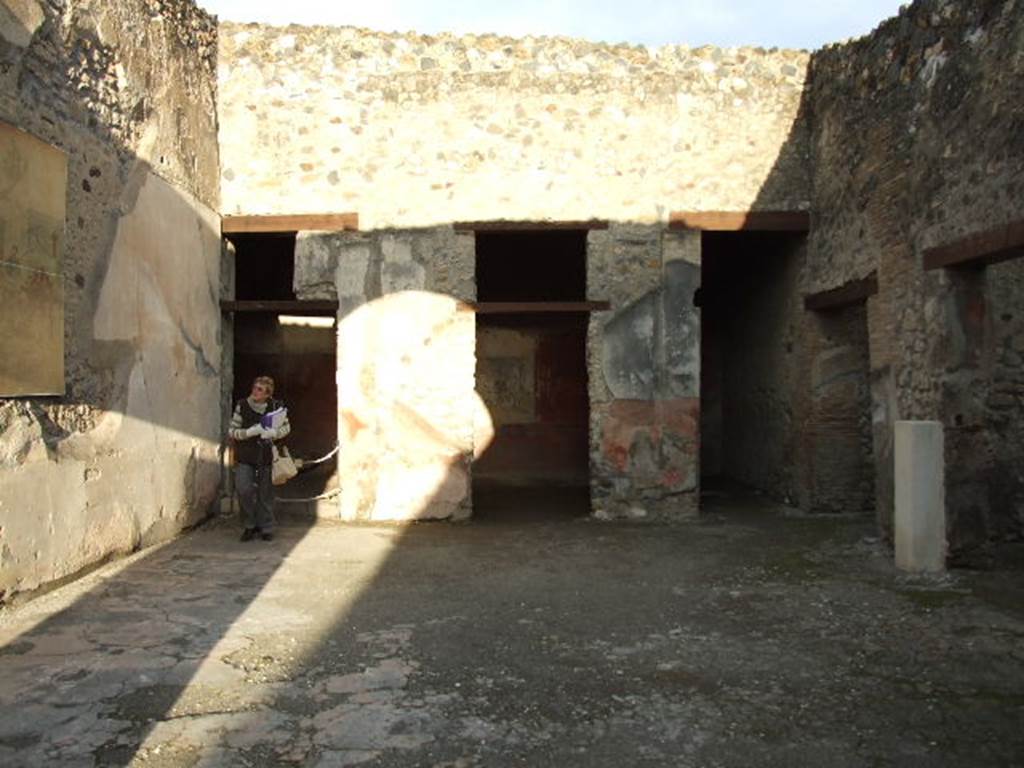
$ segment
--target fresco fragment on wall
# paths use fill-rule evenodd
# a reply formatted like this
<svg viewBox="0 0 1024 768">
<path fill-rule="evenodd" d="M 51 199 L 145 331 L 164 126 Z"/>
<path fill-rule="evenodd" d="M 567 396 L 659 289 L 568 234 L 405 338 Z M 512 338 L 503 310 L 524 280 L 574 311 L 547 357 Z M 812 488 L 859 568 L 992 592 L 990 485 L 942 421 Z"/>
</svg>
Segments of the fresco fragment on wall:
<svg viewBox="0 0 1024 768">
<path fill-rule="evenodd" d="M 0 307 L 0 396 L 64 394 L 64 301 L 61 262 L 64 231 L 67 160 L 64 153 L 11 126 L 0 123 Z"/>
</svg>

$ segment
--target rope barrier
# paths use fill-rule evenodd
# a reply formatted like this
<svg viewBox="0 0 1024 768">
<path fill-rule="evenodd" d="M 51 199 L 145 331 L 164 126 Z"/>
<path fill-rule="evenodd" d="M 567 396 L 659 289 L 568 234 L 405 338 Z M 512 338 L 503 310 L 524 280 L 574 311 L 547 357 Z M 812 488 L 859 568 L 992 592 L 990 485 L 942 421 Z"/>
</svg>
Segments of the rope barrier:
<svg viewBox="0 0 1024 768">
<path fill-rule="evenodd" d="M 336 445 L 328 454 L 320 458 L 311 460 L 299 459 L 295 460 L 299 469 L 303 469 L 307 467 L 314 466 L 325 462 L 338 453 L 340 445 Z"/>
<path fill-rule="evenodd" d="M 323 494 L 314 497 L 288 498 L 275 496 L 275 502 L 289 504 L 314 502 L 333 498 L 340 494 L 340 487 Z M 310 460 L 294 459 L 298 470 L 301 472 L 330 460 L 338 453 L 341 445 L 336 445 L 330 452 L 319 458 Z M 229 499 L 229 514 L 235 514 L 235 495 L 233 491 L 233 476 L 229 470 L 230 462 L 227 449 L 223 452 L 225 463 L 225 472 L 228 479 L 228 486 L 226 494 Z"/>
<path fill-rule="evenodd" d="M 340 488 L 336 488 L 329 492 L 315 497 L 293 498 L 275 497 L 275 501 L 279 503 L 308 503 L 323 500 L 327 500 L 335 497 L 340 494 Z"/>
<path fill-rule="evenodd" d="M 292 498 L 288 498 L 277 496 L 275 498 L 276 502 L 290 504 L 303 503 L 307 503 L 330 499 L 336 497 L 340 492 L 340 487 L 324 494 L 312 497 Z M 320 458 L 311 460 L 296 459 L 297 469 L 301 472 L 305 471 L 309 468 L 326 462 L 338 453 L 340 446 L 336 445 L 329 453 Z"/>
</svg>

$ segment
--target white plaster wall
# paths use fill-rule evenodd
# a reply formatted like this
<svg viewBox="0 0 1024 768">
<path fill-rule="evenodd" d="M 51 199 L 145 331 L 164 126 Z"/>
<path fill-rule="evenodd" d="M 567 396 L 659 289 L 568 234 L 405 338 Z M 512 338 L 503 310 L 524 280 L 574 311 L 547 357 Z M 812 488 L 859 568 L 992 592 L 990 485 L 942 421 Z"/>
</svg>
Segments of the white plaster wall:
<svg viewBox="0 0 1024 768">
<path fill-rule="evenodd" d="M 140 171 L 135 185 L 129 185 L 93 321 L 94 348 L 99 356 L 112 345 L 131 348 L 127 371 L 110 371 L 111 376 L 124 374 L 128 383 L 89 430 L 60 436 L 40 411 L 7 402 L 0 411 L 0 557 L 0 594 L 28 590 L 76 572 L 108 556 L 163 540 L 200 519 L 216 495 L 220 478 L 218 451 L 220 439 L 219 386 L 219 221 L 215 213 L 150 172 Z"/>
</svg>

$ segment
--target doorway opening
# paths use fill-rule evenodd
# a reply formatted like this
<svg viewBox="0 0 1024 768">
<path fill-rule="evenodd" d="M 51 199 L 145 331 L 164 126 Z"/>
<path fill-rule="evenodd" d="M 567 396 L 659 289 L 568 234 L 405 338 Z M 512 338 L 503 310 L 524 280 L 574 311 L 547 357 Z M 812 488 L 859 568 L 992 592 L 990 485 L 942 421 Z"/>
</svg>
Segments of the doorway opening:
<svg viewBox="0 0 1024 768">
<path fill-rule="evenodd" d="M 707 509 L 722 501 L 741 496 L 749 501 L 752 490 L 784 502 L 795 503 L 798 499 L 794 394 L 800 372 L 796 335 L 801 307 L 797 300 L 797 277 L 806 237 L 801 232 L 702 232 L 701 343 L 701 473 L 702 505 Z"/>
<path fill-rule="evenodd" d="M 233 403 L 248 395 L 252 380 L 259 375 L 270 375 L 275 381 L 275 395 L 287 405 L 291 432 L 283 442 L 294 456 L 309 459 L 320 458 L 332 450 L 337 440 L 336 341 L 335 314 L 303 309 L 293 290 L 296 233 L 231 234 L 230 239 L 235 248 L 235 290 L 237 303 L 255 302 L 248 311 L 236 310 L 234 318 L 233 359 Z M 276 492 L 280 498 L 309 498 L 321 495 L 337 487 L 336 462 L 329 461 L 299 475 Z M 291 308 L 261 308 L 256 302 L 288 302 Z"/>
<path fill-rule="evenodd" d="M 808 367 L 806 421 L 801 448 L 805 470 L 805 498 L 802 506 L 812 513 L 871 513 L 875 508 L 875 472 L 871 407 L 869 337 L 866 301 L 862 300 L 811 313 L 806 354 Z"/>
<path fill-rule="evenodd" d="M 589 515 L 589 406 L 586 347 L 589 313 L 578 306 L 586 300 L 586 230 L 482 231 L 476 234 L 476 269 L 478 308 L 476 331 L 476 383 L 493 421 L 494 437 L 473 468 L 474 516 L 483 519 L 523 520 L 572 517 Z"/>
</svg>

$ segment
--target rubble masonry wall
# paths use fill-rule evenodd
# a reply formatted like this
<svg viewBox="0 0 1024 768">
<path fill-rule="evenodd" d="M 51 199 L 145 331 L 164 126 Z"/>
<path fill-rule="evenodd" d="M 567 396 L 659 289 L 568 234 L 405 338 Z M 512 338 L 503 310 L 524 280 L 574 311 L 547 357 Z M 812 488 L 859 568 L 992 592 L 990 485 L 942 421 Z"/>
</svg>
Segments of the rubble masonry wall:
<svg viewBox="0 0 1024 768">
<path fill-rule="evenodd" d="M 897 419 L 938 419 L 946 429 L 947 504 L 951 546 L 955 549 L 996 537 L 1024 535 L 1024 308 L 1021 301 L 1024 261 L 1008 262 L 976 273 L 922 269 L 922 251 L 1023 217 L 1024 201 L 1024 13 L 1019 0 L 918 0 L 866 38 L 822 49 L 813 56 L 808 94 L 814 124 L 811 139 L 814 220 L 803 290 L 814 293 L 878 271 L 879 293 L 868 301 L 874 442 L 879 520 L 884 531 L 892 531 L 892 426 Z"/>
<path fill-rule="evenodd" d="M 672 210 L 745 210 L 752 207 L 805 208 L 808 193 L 803 124 L 797 120 L 809 54 L 793 51 L 612 45 L 560 38 L 391 34 L 346 28 L 222 24 L 220 39 L 219 94 L 224 214 L 359 212 L 361 229 L 441 225 L 457 221 L 606 219 L 619 222 L 658 222 Z"/>
</svg>

